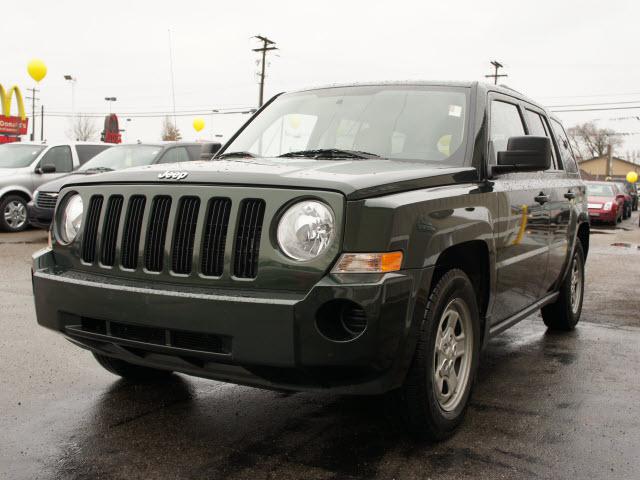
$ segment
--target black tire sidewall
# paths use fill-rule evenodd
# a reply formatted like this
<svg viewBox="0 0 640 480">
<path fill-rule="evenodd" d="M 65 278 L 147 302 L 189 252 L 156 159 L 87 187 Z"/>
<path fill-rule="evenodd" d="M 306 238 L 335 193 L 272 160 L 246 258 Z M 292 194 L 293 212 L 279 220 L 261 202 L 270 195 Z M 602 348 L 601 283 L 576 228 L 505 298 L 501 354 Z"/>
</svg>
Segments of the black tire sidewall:
<svg viewBox="0 0 640 480">
<path fill-rule="evenodd" d="M 467 276 L 460 270 L 451 270 L 440 279 L 431 296 L 424 319 L 419 340 L 420 344 L 410 371 L 411 381 L 419 390 L 419 395 L 413 397 L 422 400 L 422 405 L 412 405 L 408 406 L 419 409 L 408 416 L 409 422 L 424 423 L 425 425 L 409 425 L 410 429 L 417 433 L 424 433 L 428 437 L 435 440 L 441 440 L 450 436 L 463 419 L 472 392 L 479 361 L 480 343 L 480 330 L 478 309 L 474 289 Z M 470 314 L 474 341 L 469 376 L 463 397 L 456 409 L 449 412 L 444 411 L 440 406 L 436 397 L 432 376 L 436 333 L 439 326 L 441 315 L 448 304 L 455 298 L 459 298 L 465 302 Z"/>
<path fill-rule="evenodd" d="M 25 210 L 27 209 L 27 201 L 22 197 L 18 195 L 8 195 L 0 200 L 0 230 L 7 232 L 18 232 L 23 231 L 27 228 L 29 224 L 28 219 L 23 226 L 17 229 L 12 228 L 5 220 L 4 215 L 4 211 L 6 207 L 9 203 L 13 201 L 17 201 L 21 202 L 24 206 Z"/>
</svg>

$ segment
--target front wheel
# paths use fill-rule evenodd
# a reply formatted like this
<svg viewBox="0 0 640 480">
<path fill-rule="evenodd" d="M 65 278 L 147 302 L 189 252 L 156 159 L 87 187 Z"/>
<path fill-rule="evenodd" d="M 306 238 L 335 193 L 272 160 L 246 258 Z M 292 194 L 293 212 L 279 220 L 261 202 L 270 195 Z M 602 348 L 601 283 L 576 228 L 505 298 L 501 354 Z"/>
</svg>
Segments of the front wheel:
<svg viewBox="0 0 640 480">
<path fill-rule="evenodd" d="M 577 241 L 571 262 L 570 269 L 559 290 L 559 296 L 555 303 L 546 306 L 541 309 L 543 321 L 547 327 L 551 330 L 569 331 L 574 329 L 580 318 L 583 301 L 584 291 L 584 253 L 581 243 Z"/>
<path fill-rule="evenodd" d="M 451 269 L 440 279 L 430 295 L 412 364 L 403 385 L 398 392 L 400 412 L 411 432 L 422 438 L 434 441 L 442 440 L 451 435 L 462 421 L 468 404 L 479 360 L 480 340 L 479 314 L 474 289 L 467 275 L 459 269 Z"/>
<path fill-rule="evenodd" d="M 16 195 L 8 195 L 0 201 L 0 229 L 9 232 L 17 232 L 25 230 L 28 226 L 27 211 L 27 202 L 23 197 Z"/>
<path fill-rule="evenodd" d="M 136 365 L 116 358 L 94 353 L 92 354 L 100 365 L 108 371 L 129 381 L 138 383 L 148 381 L 155 381 L 169 377 L 173 372 Z"/>
</svg>

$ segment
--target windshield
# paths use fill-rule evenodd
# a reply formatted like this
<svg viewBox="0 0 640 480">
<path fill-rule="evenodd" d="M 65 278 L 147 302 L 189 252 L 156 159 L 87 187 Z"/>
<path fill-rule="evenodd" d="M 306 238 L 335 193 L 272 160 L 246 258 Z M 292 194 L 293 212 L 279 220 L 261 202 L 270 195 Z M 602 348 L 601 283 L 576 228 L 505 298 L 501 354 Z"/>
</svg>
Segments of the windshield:
<svg viewBox="0 0 640 480">
<path fill-rule="evenodd" d="M 609 197 L 614 196 L 614 193 L 612 185 L 602 184 L 588 184 L 587 187 L 588 194 L 592 196 L 598 196 Z"/>
<path fill-rule="evenodd" d="M 225 150 L 224 154 L 243 152 L 248 156 L 278 157 L 293 152 L 309 153 L 309 158 L 319 158 L 317 150 L 332 150 L 330 158 L 339 157 L 335 150 L 360 152 L 391 159 L 428 161 L 459 165 L 464 161 L 464 142 L 468 102 L 468 88 L 418 86 L 359 86 L 332 88 L 288 94 L 280 96 L 252 121 Z"/>
<path fill-rule="evenodd" d="M 20 168 L 30 166 L 36 158 L 45 147 L 40 145 L 14 144 L 6 144 L 4 145 L 0 145 L 0 168 Z"/>
<path fill-rule="evenodd" d="M 153 163 L 162 149 L 160 146 L 138 145 L 123 145 L 110 148 L 101 152 L 94 157 L 80 168 L 79 171 L 96 170 L 117 170 L 146 165 Z"/>
</svg>

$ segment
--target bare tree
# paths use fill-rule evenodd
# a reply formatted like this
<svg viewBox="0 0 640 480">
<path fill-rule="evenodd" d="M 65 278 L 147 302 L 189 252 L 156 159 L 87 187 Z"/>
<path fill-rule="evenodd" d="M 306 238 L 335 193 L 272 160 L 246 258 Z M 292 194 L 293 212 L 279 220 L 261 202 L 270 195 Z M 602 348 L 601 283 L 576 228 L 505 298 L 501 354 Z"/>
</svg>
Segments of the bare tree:
<svg viewBox="0 0 640 480">
<path fill-rule="evenodd" d="M 582 123 L 566 130 L 573 148 L 577 151 L 579 156 L 584 159 L 606 155 L 608 146 L 611 145 L 613 151 L 624 143 L 622 139 L 613 129 L 599 128 L 592 122 Z"/>
<path fill-rule="evenodd" d="M 96 139 L 98 133 L 98 129 L 94 122 L 90 117 L 78 116 L 73 121 L 70 130 L 66 132 L 68 137 L 77 141 L 91 141 Z"/>
<path fill-rule="evenodd" d="M 178 141 L 182 139 L 181 134 L 179 130 L 176 125 L 172 122 L 168 116 L 166 116 L 163 121 L 162 130 L 161 136 L 163 141 Z"/>
</svg>

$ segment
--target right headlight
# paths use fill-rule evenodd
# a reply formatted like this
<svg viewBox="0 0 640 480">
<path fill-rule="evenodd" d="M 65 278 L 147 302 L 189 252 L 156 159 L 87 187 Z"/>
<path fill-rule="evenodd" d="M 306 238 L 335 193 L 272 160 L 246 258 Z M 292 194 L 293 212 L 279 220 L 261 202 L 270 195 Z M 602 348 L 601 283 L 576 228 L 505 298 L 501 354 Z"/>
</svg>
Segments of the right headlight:
<svg viewBox="0 0 640 480">
<path fill-rule="evenodd" d="M 611 210 L 612 208 L 612 202 L 608 202 L 604 204 L 604 210 Z"/>
<path fill-rule="evenodd" d="M 318 257 L 330 247 L 335 239 L 335 219 L 334 214 L 330 207 L 321 202 L 313 200 L 305 200 L 297 203 L 287 209 L 280 219 L 277 230 L 277 240 L 280 248 L 290 258 L 300 261 L 307 261 Z"/>
<path fill-rule="evenodd" d="M 64 203 L 63 210 L 60 216 L 60 222 L 58 230 L 61 240 L 67 244 L 73 242 L 81 228 L 83 212 L 83 202 L 81 196 L 78 194 L 72 194 Z"/>
</svg>

